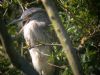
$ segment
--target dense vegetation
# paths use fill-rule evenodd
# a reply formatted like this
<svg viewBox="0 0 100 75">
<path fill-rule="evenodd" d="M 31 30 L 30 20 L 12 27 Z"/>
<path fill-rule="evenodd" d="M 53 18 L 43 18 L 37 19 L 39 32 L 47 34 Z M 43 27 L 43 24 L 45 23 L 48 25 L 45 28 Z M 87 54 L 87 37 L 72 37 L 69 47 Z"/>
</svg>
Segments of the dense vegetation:
<svg viewBox="0 0 100 75">
<path fill-rule="evenodd" d="M 80 59 L 85 75 L 99 75 L 100 71 L 100 1 L 98 0 L 54 0 L 55 4 L 56 4 L 59 15 L 64 26 L 69 35 L 74 47 L 77 51 L 77 53 L 80 58 Z M 0 24 L 1 26 L 6 25 L 6 26 L 10 35 L 12 36 L 14 46 L 15 46 L 19 53 L 23 56 L 29 61 L 30 61 L 30 58 L 26 48 L 24 40 L 21 34 L 19 35 L 17 35 L 19 32 L 20 31 L 17 24 L 9 25 L 6 24 L 8 24 L 15 19 L 19 18 L 23 10 L 23 9 L 31 7 L 39 7 L 43 8 L 43 6 L 40 0 L 2 0 L 0 2 Z M 7 54 L 3 49 L 1 43 L 0 44 L 0 75 L 22 75 L 23 73 L 19 70 L 13 66 L 7 55 Z M 58 50 L 58 49 L 55 45 L 55 53 L 53 56 L 55 59 L 55 64 L 59 66 L 59 68 L 57 68 L 57 74 L 59 70 L 59 75 L 72 75 L 72 72 L 68 64 L 68 62 L 62 50 Z"/>
</svg>

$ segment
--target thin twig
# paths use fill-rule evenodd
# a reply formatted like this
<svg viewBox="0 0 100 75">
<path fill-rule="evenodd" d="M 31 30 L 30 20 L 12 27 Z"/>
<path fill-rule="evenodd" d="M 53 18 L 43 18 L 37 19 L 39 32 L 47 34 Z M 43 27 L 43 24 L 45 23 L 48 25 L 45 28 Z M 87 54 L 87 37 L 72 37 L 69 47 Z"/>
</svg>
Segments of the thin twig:
<svg viewBox="0 0 100 75">
<path fill-rule="evenodd" d="M 22 33 L 24 26 L 23 26 L 16 35 L 16 37 Z"/>
<path fill-rule="evenodd" d="M 61 44 L 54 44 L 44 43 L 40 43 L 40 44 L 30 47 L 31 48 L 42 46 L 61 46 Z"/>
<path fill-rule="evenodd" d="M 24 12 L 24 8 L 22 4 L 19 0 L 17 0 L 19 4 L 22 9 L 23 13 Z"/>
<path fill-rule="evenodd" d="M 65 66 L 59 66 L 54 64 L 48 63 L 48 65 L 55 67 L 62 69 L 65 69 L 67 67 Z"/>
<path fill-rule="evenodd" d="M 25 7 L 27 7 L 33 4 L 36 4 L 37 2 L 38 1 L 34 1 L 30 3 L 26 3 Z"/>
<path fill-rule="evenodd" d="M 8 8 L 7 8 L 4 13 L 3 15 L 4 17 L 6 13 L 8 9 Z"/>
</svg>

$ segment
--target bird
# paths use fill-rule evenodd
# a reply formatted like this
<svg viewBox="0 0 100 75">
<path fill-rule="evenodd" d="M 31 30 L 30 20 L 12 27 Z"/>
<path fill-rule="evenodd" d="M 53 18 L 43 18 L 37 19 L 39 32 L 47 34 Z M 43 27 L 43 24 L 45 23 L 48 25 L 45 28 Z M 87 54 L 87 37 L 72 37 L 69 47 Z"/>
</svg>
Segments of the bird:
<svg viewBox="0 0 100 75">
<path fill-rule="evenodd" d="M 32 64 L 34 68 L 39 74 L 40 75 L 53 75 L 54 69 L 55 68 L 47 63 L 49 63 L 53 64 L 54 62 L 53 58 L 51 61 L 50 58 L 51 53 L 52 55 L 53 48 L 50 46 L 44 44 L 49 43 L 53 42 L 52 41 L 52 36 L 50 32 L 48 30 L 50 27 L 51 22 L 50 21 L 48 16 L 45 10 L 41 8 L 31 7 L 33 8 L 29 8 L 25 10 L 22 14 L 20 18 L 22 22 L 21 23 L 23 27 L 23 35 L 27 45 L 28 45 L 29 49 L 28 51 L 29 51 L 30 56 L 32 60 Z"/>
</svg>

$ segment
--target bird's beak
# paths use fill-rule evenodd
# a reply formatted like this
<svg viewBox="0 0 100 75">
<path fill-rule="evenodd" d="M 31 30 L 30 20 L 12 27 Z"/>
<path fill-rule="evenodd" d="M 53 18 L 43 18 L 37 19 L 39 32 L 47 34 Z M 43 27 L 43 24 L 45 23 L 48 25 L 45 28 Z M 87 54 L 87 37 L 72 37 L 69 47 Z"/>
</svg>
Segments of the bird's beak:
<svg viewBox="0 0 100 75">
<path fill-rule="evenodd" d="M 23 20 L 22 18 L 18 18 L 20 19 L 16 19 L 9 23 L 8 25 L 14 24 Z"/>
</svg>

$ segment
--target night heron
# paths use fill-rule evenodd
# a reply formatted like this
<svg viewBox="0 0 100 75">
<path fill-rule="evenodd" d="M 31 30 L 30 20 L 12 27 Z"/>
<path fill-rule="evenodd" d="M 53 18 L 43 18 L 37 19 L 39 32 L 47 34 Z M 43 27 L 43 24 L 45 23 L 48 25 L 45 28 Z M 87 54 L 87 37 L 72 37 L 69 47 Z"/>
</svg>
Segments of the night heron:
<svg viewBox="0 0 100 75">
<path fill-rule="evenodd" d="M 18 20 L 22 21 L 23 27 L 23 33 L 26 43 L 30 48 L 29 47 L 29 51 L 32 61 L 32 63 L 37 72 L 41 75 L 52 75 L 54 69 L 55 68 L 48 64 L 49 63 L 53 63 L 54 61 L 49 59 L 50 55 L 52 51 L 52 48 L 50 46 L 46 45 L 39 45 L 42 44 L 51 43 L 51 36 L 48 32 L 48 28 L 50 24 L 50 22 L 48 16 L 45 11 L 46 10 L 44 10 L 40 8 L 32 8 L 25 10 L 22 14 L 21 18 Z"/>
</svg>

